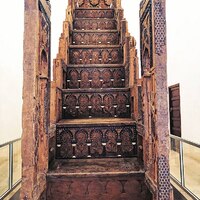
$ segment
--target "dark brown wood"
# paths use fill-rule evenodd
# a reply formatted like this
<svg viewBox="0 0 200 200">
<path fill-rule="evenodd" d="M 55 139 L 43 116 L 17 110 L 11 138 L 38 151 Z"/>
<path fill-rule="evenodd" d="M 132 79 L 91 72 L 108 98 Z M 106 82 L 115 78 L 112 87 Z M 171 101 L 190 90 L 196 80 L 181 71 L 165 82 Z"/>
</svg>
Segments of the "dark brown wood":
<svg viewBox="0 0 200 200">
<path fill-rule="evenodd" d="M 76 118 L 83 118 L 104 117 L 126 117 L 124 118 L 130 117 L 131 106 L 130 99 L 130 92 L 129 90 L 119 89 L 115 90 L 114 89 L 110 90 L 102 89 L 97 90 L 91 90 L 90 91 L 86 90 L 82 90 L 81 92 L 78 90 L 63 90 L 63 118 L 65 119 Z M 99 82 L 95 83 L 97 86 L 97 84 L 101 84 L 100 80 Z"/>
<path fill-rule="evenodd" d="M 137 138 L 136 125 L 123 124 L 117 123 L 110 125 L 110 123 L 106 123 L 99 128 L 99 124 L 91 124 L 87 127 L 83 126 L 80 124 L 68 127 L 68 125 L 61 125 L 57 128 L 56 145 L 57 143 L 56 150 L 56 158 L 89 158 L 98 157 L 96 158 L 105 157 L 133 157 L 137 155 L 137 146 L 136 148 Z"/>
<path fill-rule="evenodd" d="M 108 159 L 94 159 L 88 160 L 84 159 L 79 161 L 78 163 L 73 160 L 67 162 L 58 162 L 53 166 L 53 170 L 48 174 L 48 186 L 47 199 L 52 200 L 69 200 L 95 200 L 99 199 L 104 200 L 120 200 L 124 199 L 129 200 L 148 200 L 147 194 L 148 191 L 145 185 L 144 180 L 144 172 L 139 164 L 136 159 Z"/>
<path fill-rule="evenodd" d="M 114 1 L 112 0 L 75 0 L 74 3 L 75 7 L 86 8 L 84 9 L 93 8 L 98 8 L 96 9 L 100 8 L 104 9 L 106 8 L 110 8 L 112 2 L 113 5 L 114 3 Z"/>
<path fill-rule="evenodd" d="M 79 46 L 81 45 L 72 45 L 74 46 L 70 46 L 69 53 L 69 60 L 70 64 L 118 64 L 123 63 L 123 58 L 122 49 L 120 48 L 121 47 L 116 45 L 112 46 L 110 44 L 109 48 L 106 44 L 106 46 L 102 46 L 100 45 L 99 47 L 96 45 L 91 46 L 87 45 Z"/>
<path fill-rule="evenodd" d="M 116 30 L 117 28 L 117 24 L 116 20 L 112 19 L 104 19 L 104 18 L 102 19 L 88 18 L 83 19 L 79 18 L 75 19 L 74 18 L 73 24 L 73 28 L 76 30 Z"/>
<path fill-rule="evenodd" d="M 75 12 L 75 18 L 114 18 L 114 9 L 96 9 L 90 8 L 92 9 L 76 9 Z"/>
<path fill-rule="evenodd" d="M 115 45 L 119 44 L 119 33 L 116 31 L 95 31 L 97 32 L 91 31 L 73 31 L 72 36 L 72 44 L 75 45 L 110 45 Z"/>
<path fill-rule="evenodd" d="M 95 200 L 99 199 L 106 200 L 120 200 L 124 199 L 129 200 L 147 200 L 147 190 L 144 184 L 144 173 L 142 167 L 138 163 L 136 159 L 138 150 L 137 143 L 138 138 L 136 124 L 131 117 L 134 113 L 133 105 L 134 101 L 131 92 L 129 80 L 134 79 L 133 83 L 137 84 L 137 64 L 135 42 L 133 38 L 127 37 L 128 33 L 124 23 L 122 31 L 121 26 L 123 17 L 123 13 L 121 9 L 113 9 L 112 0 L 76 0 L 73 12 L 73 19 L 70 18 L 70 28 L 69 35 L 63 37 L 60 44 L 60 57 L 66 56 L 66 63 L 61 62 L 55 64 L 56 77 L 54 78 L 59 84 L 59 90 L 62 95 L 62 108 L 59 108 L 59 113 L 62 109 L 62 120 L 56 121 L 56 125 L 55 163 L 52 163 L 48 176 L 48 199 Z M 120 1 L 113 1 L 114 6 L 120 6 Z M 58 74 L 63 73 L 62 80 Z M 64 44 L 67 38 L 69 38 L 68 43 Z M 135 65 L 130 71 L 130 65 Z M 64 28 L 68 26 L 68 22 L 66 22 Z M 110 5 L 112 9 L 108 8 Z"/>
<path fill-rule="evenodd" d="M 67 88 L 71 89 L 82 88 L 82 89 L 87 88 L 121 88 L 125 87 L 125 70 L 123 66 L 121 67 L 106 67 L 102 66 L 98 70 L 97 67 L 92 67 L 86 66 L 84 67 L 67 67 L 67 74 L 66 78 L 67 78 L 66 82 Z"/>
<path fill-rule="evenodd" d="M 181 120 L 180 103 L 180 85 L 178 84 L 174 85 L 169 87 L 169 104 L 170 122 L 170 132 L 171 134 L 176 136 L 181 137 Z"/>
</svg>

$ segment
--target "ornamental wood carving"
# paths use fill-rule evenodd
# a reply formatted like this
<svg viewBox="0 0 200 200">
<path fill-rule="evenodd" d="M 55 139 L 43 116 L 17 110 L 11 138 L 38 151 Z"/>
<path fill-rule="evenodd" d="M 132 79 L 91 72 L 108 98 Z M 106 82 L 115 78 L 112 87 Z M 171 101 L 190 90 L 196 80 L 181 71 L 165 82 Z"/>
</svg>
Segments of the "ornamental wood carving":
<svg viewBox="0 0 200 200">
<path fill-rule="evenodd" d="M 91 126 L 87 128 L 82 128 L 78 126 L 69 128 L 65 127 L 57 127 L 56 136 L 57 143 L 56 152 L 57 158 L 81 158 L 88 157 L 86 158 L 99 157 L 117 157 L 122 154 L 124 157 L 134 157 L 137 153 L 136 142 L 137 144 L 136 136 L 137 132 L 136 131 L 135 125 L 113 126 L 101 126 L 101 129 L 97 128 Z"/>
<path fill-rule="evenodd" d="M 106 93 L 100 92 L 98 95 L 91 91 L 90 93 L 86 91 L 83 95 L 77 91 L 78 92 L 70 93 L 72 92 L 63 94 L 63 109 L 64 107 L 63 114 L 64 114 L 63 118 L 75 118 L 108 117 L 130 117 L 130 112 L 131 108 L 130 103 L 130 96 L 129 92 L 118 92 Z"/>
<path fill-rule="evenodd" d="M 76 18 L 114 18 L 114 10 L 112 9 L 108 10 L 104 10 L 100 9 L 98 10 L 94 9 L 88 10 L 77 9 L 76 8 L 75 13 Z"/>
<path fill-rule="evenodd" d="M 94 74 L 96 70 L 95 68 L 89 67 L 91 68 L 83 67 L 67 67 L 67 71 L 66 82 L 67 88 L 71 89 L 78 88 L 123 88 L 125 85 L 125 71 L 124 67 L 117 67 L 119 68 L 113 67 L 107 67 L 109 68 L 102 67 L 98 69 L 98 73 Z M 99 81 L 97 85 L 93 84 L 96 82 L 95 79 Z"/>
<path fill-rule="evenodd" d="M 97 129 L 96 131 L 96 129 L 92 131 L 91 134 L 91 146 L 90 151 L 92 156 L 96 157 L 100 157 L 103 153 L 103 144 L 102 146 L 103 133 L 99 130 Z"/>
<path fill-rule="evenodd" d="M 87 141 L 87 132 L 84 130 L 79 130 L 75 135 L 76 139 L 76 143 L 77 141 L 75 148 L 75 154 L 76 158 L 80 158 L 87 157 L 88 153 Z"/>
<path fill-rule="evenodd" d="M 92 116 L 97 115 L 95 116 L 100 117 L 102 112 L 102 106 L 101 108 L 102 104 L 102 99 L 101 95 L 95 94 L 91 96 L 91 101 L 90 99 L 91 103 L 91 114 Z"/>
<path fill-rule="evenodd" d="M 147 1 L 149 2 L 144 5 L 146 5 L 146 9 L 143 13 L 141 17 L 140 23 L 141 33 L 141 57 L 142 75 L 144 72 L 144 70 L 148 70 L 152 67 L 153 63 L 153 54 L 152 37 L 152 13 L 151 8 L 152 10 L 152 5 L 151 1 Z"/>
<path fill-rule="evenodd" d="M 94 70 L 92 73 L 92 74 L 91 88 L 101 88 L 100 73 L 100 71 L 98 70 Z"/>
<path fill-rule="evenodd" d="M 113 2 L 113 0 L 104 0 L 106 5 L 108 6 L 112 6 L 111 5 Z"/>
<path fill-rule="evenodd" d="M 157 0 L 153 1 L 149 0 L 143 0 L 141 3 L 140 15 L 141 21 L 141 47 L 142 63 L 143 83 L 142 87 L 143 107 L 143 117 L 145 129 L 145 135 L 143 143 L 144 145 L 144 160 L 148 173 L 148 178 L 157 186 L 152 191 L 154 199 L 164 199 L 168 200 L 172 198 L 170 195 L 170 181 L 169 162 L 168 123 L 167 93 L 166 66 L 166 31 L 165 8 L 165 1 L 161 1 Z M 151 188 L 152 183 L 148 185 Z"/>
<path fill-rule="evenodd" d="M 109 130 L 106 132 L 106 139 L 107 141 L 106 146 L 106 150 L 110 156 L 110 154 L 116 155 L 117 153 L 117 133 L 115 131 Z"/>
<path fill-rule="evenodd" d="M 90 4 L 95 7 L 96 6 L 99 4 L 100 0 L 89 0 Z"/>
<path fill-rule="evenodd" d="M 123 61 L 122 52 L 121 48 L 115 47 L 116 48 L 111 48 L 107 47 L 109 48 L 98 48 L 88 49 L 74 48 L 70 48 L 69 50 L 70 60 L 70 64 L 122 64 Z"/>
<path fill-rule="evenodd" d="M 60 133 L 60 137 L 61 137 L 60 139 L 62 147 L 63 147 L 60 152 L 60 155 L 63 157 L 71 158 L 73 155 L 72 139 L 72 134 L 68 129 L 66 133 L 66 131 Z"/>
<path fill-rule="evenodd" d="M 93 19 L 75 19 L 73 22 L 73 26 L 74 30 L 116 30 L 117 28 L 117 24 L 116 20 L 112 19 L 104 19 L 98 20 L 100 19 L 95 19 L 91 18 Z"/>
<path fill-rule="evenodd" d="M 80 8 L 103 8 L 101 9 L 106 8 L 110 8 L 112 1 L 113 0 L 75 0 L 74 3 L 76 8 L 82 7 Z"/>
<path fill-rule="evenodd" d="M 135 174 L 116 176 L 110 176 L 106 175 L 98 177 L 91 176 L 83 178 L 77 177 L 69 177 L 66 181 L 63 177 L 60 179 L 52 177 L 48 177 L 48 193 L 47 191 L 48 200 L 64 200 L 67 198 L 63 198 L 63 194 L 71 200 L 94 200 L 98 199 L 103 200 L 115 200 L 120 199 L 133 200 L 149 200 L 152 198 L 147 198 L 147 189 L 144 182 L 144 175 L 140 173 L 136 175 Z"/>
<path fill-rule="evenodd" d="M 119 44 L 119 37 L 118 32 L 84 32 L 73 32 L 72 35 L 72 44 L 75 45 L 115 45 Z"/>
<path fill-rule="evenodd" d="M 90 88 L 90 73 L 86 70 L 82 70 L 80 74 L 80 88 Z"/>
<path fill-rule="evenodd" d="M 115 116 L 114 100 L 114 99 L 113 95 L 109 94 L 106 94 L 103 98 L 103 106 L 104 104 L 103 110 L 107 118 L 108 117 Z"/>
</svg>

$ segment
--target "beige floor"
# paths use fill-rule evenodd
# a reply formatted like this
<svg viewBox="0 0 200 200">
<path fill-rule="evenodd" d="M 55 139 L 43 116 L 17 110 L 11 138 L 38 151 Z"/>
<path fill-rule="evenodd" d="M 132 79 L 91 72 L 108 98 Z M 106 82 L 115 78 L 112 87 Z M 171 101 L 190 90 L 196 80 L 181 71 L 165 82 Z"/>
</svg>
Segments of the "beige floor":
<svg viewBox="0 0 200 200">
<path fill-rule="evenodd" d="M 5 193 L 8 189 L 9 185 L 9 149 L 7 145 L 6 147 L 0 148 L 0 196 Z M 21 180 L 21 151 L 20 147 L 21 145 L 20 141 L 18 142 L 16 142 L 13 147 L 14 154 L 13 156 L 14 160 L 13 165 L 13 183 L 16 183 L 20 178 Z"/>
<path fill-rule="evenodd" d="M 185 183 L 185 187 L 187 188 L 194 194 L 198 197 L 200 197 L 200 148 L 189 146 L 191 145 L 185 144 L 183 146 L 184 167 Z M 172 150 L 170 153 L 170 169 L 171 173 L 176 179 L 180 181 L 180 169 L 179 152 L 177 151 Z"/>
</svg>

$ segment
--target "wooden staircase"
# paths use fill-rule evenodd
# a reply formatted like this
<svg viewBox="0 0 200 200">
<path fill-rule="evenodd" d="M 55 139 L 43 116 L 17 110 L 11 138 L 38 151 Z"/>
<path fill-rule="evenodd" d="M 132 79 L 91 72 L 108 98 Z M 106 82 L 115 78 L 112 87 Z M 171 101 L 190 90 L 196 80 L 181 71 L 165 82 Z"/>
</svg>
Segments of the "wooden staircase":
<svg viewBox="0 0 200 200">
<path fill-rule="evenodd" d="M 137 158 L 137 136 L 136 125 L 132 118 L 133 110 L 133 103 L 131 96 L 129 85 L 126 83 L 128 78 L 124 64 L 124 51 L 123 47 L 120 43 L 120 36 L 119 26 L 115 14 L 115 9 L 108 6 L 103 8 L 76 8 L 74 12 L 73 23 L 73 28 L 69 39 L 70 44 L 67 50 L 69 63 L 64 66 L 64 82 L 62 90 L 62 118 L 56 125 L 56 150 L 54 162 L 50 168 L 47 178 L 48 182 L 47 197 L 50 200 L 95 200 L 99 199 L 104 200 L 147 200 L 147 189 L 144 183 L 144 171 Z"/>
</svg>

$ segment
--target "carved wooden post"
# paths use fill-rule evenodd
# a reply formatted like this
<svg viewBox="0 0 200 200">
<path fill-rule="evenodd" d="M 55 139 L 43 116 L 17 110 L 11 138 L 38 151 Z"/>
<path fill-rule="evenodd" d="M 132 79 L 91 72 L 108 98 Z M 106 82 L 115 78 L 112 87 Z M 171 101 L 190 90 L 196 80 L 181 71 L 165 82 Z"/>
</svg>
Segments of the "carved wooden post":
<svg viewBox="0 0 200 200">
<path fill-rule="evenodd" d="M 149 187 L 153 195 L 153 199 L 166 200 L 172 199 L 170 182 L 169 159 L 169 142 L 168 119 L 167 87 L 166 55 L 166 29 L 165 6 L 165 0 L 142 0 L 140 7 L 140 15 L 141 37 L 141 63 L 143 79 L 142 87 L 143 93 L 143 98 L 144 128 L 144 158 L 145 166 L 147 171 L 146 176 Z"/>
<path fill-rule="evenodd" d="M 40 199 L 44 195 L 45 198 L 46 182 L 46 175 L 48 168 L 48 139 L 49 117 L 49 113 L 50 107 L 49 103 L 50 95 L 50 2 L 43 0 L 25 0 L 25 22 L 24 26 L 25 30 L 24 35 L 24 61 L 23 100 L 23 119 L 22 150 L 22 180 L 21 195 L 20 199 Z"/>
</svg>

